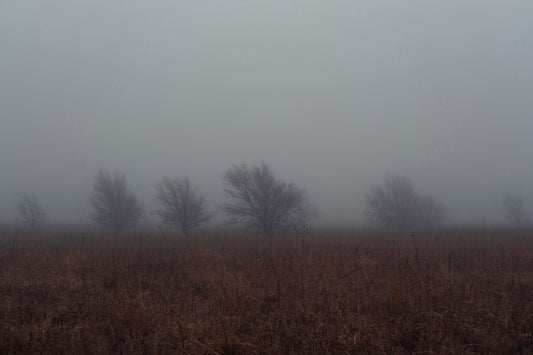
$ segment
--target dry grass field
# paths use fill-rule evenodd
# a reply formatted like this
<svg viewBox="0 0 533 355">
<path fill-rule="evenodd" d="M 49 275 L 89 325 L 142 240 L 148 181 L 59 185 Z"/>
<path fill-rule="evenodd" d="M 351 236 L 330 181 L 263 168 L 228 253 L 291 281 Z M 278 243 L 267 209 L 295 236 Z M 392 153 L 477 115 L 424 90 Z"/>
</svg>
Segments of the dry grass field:
<svg viewBox="0 0 533 355">
<path fill-rule="evenodd" d="M 0 353 L 80 353 L 103 354 L 115 353 L 274 354 L 307 353 L 311 354 L 378 353 L 533 353 L 533 231 L 449 230 L 415 236 L 416 246 L 410 235 L 362 232 L 316 231 L 303 242 L 293 233 L 266 240 L 253 234 L 207 232 L 198 234 L 188 249 L 180 237 L 163 233 L 150 233 L 115 236 L 77 233 L 39 234 L 2 234 L 0 238 Z"/>
</svg>

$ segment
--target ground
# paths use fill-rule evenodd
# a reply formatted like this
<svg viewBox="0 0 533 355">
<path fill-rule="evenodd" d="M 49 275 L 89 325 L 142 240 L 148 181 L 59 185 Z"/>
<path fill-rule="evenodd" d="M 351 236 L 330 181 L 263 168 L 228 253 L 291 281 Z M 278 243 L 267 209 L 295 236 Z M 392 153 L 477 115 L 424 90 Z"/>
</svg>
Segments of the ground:
<svg viewBox="0 0 533 355">
<path fill-rule="evenodd" d="M 533 231 L 513 231 L 478 229 L 419 233 L 414 238 L 404 233 L 314 231 L 303 244 L 300 236 L 290 234 L 267 238 L 241 232 L 199 231 L 189 247 L 180 236 L 169 233 L 126 233 L 120 236 L 81 232 L 35 233 L 1 233 L 0 248 L 0 353 L 86 353 L 97 354 L 120 353 L 282 354 L 297 353 L 533 353 Z"/>
</svg>

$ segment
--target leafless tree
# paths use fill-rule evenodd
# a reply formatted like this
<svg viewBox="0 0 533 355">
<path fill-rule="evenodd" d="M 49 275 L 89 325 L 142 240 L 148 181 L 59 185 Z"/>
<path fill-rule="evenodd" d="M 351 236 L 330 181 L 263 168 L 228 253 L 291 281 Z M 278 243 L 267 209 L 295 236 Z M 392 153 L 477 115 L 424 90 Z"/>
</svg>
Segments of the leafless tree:
<svg viewBox="0 0 533 355">
<path fill-rule="evenodd" d="M 446 210 L 443 204 L 431 196 L 422 195 L 418 195 L 419 203 L 418 209 L 419 213 L 418 220 L 418 226 L 425 229 L 429 229 L 439 225 L 444 219 L 446 214 Z"/>
<path fill-rule="evenodd" d="M 384 179 L 384 183 L 380 186 L 374 187 L 366 197 L 367 207 L 367 212 L 372 222 L 386 228 L 400 229 L 427 228 L 431 227 L 438 223 L 442 218 L 444 213 L 444 209 L 441 204 L 432 197 L 427 196 L 416 193 L 410 179 L 408 178 L 396 175 L 387 175 Z"/>
<path fill-rule="evenodd" d="M 171 178 L 165 177 L 156 184 L 157 199 L 162 207 L 155 212 L 161 218 L 163 222 L 173 225 L 179 228 L 189 242 L 189 234 L 191 230 L 207 222 L 211 217 L 207 209 L 207 205 L 205 196 L 199 193 L 197 187 L 191 186 L 188 178 Z"/>
<path fill-rule="evenodd" d="M 20 196 L 17 205 L 17 212 L 18 212 L 20 221 L 25 224 L 33 230 L 37 228 L 39 225 L 43 224 L 46 218 L 45 212 L 34 193 L 30 194 L 24 194 Z"/>
<path fill-rule="evenodd" d="M 95 177 L 92 194 L 90 200 L 93 210 L 91 217 L 94 222 L 99 225 L 117 232 L 134 225 L 141 219 L 144 213 L 142 205 L 138 202 L 136 197 L 128 191 L 126 181 L 125 175 L 116 171 L 113 176 L 108 171 L 100 170 Z"/>
<path fill-rule="evenodd" d="M 505 211 L 505 215 L 507 219 L 510 224 L 516 227 L 523 227 L 530 223 L 529 213 L 527 208 L 521 196 L 509 194 L 503 195 L 502 201 Z"/>
<path fill-rule="evenodd" d="M 275 178 L 270 167 L 263 161 L 260 166 L 249 167 L 244 163 L 234 166 L 225 172 L 223 178 L 225 186 L 224 190 L 226 194 L 228 201 L 222 205 L 222 209 L 226 215 L 230 217 L 232 223 L 241 223 L 265 235 L 272 235 L 278 231 L 294 225 L 306 223 L 306 220 L 310 217 L 309 213 L 310 209 L 306 199 L 305 192 L 292 183 L 287 184 Z"/>
</svg>

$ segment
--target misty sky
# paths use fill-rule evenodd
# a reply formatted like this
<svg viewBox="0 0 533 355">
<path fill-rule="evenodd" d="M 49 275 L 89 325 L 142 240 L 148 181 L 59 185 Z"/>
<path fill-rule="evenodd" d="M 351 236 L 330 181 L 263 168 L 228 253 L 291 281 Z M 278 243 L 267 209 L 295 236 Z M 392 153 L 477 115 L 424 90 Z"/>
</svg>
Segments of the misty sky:
<svg viewBox="0 0 533 355">
<path fill-rule="evenodd" d="M 365 221 L 364 194 L 388 172 L 410 176 L 420 192 L 434 195 L 447 206 L 452 220 L 462 222 L 501 221 L 503 213 L 500 200 L 506 191 L 522 195 L 533 211 L 533 1 L 393 1 L 237 0 L 213 1 L 41 1 L 1 0 L 0 5 L 0 221 L 13 221 L 17 198 L 21 193 L 35 192 L 53 221 L 88 221 L 90 210 L 88 199 L 94 175 L 100 168 L 125 172 L 129 185 L 150 212 L 155 209 L 154 184 L 161 176 L 187 176 L 207 194 L 212 211 L 223 201 L 222 173 L 234 163 L 267 161 L 279 177 L 308 190 L 310 200 L 321 210 L 320 221 L 332 224 L 357 224 Z"/>
</svg>

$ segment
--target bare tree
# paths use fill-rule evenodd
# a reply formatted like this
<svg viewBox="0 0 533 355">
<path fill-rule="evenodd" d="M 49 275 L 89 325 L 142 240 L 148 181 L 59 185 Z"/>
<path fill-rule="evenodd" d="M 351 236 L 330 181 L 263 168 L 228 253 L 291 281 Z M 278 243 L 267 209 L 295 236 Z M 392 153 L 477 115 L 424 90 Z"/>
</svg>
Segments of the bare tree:
<svg viewBox="0 0 533 355">
<path fill-rule="evenodd" d="M 136 224 L 144 214 L 142 205 L 138 202 L 136 197 L 128 191 L 126 181 L 125 175 L 116 171 L 113 176 L 108 171 L 100 170 L 95 177 L 92 194 L 90 200 L 93 210 L 91 217 L 94 222 L 99 225 L 117 232 Z"/>
<path fill-rule="evenodd" d="M 272 235 L 278 231 L 297 224 L 304 224 L 309 217 L 309 207 L 305 196 L 305 192 L 292 183 L 287 184 L 275 178 L 270 167 L 263 162 L 260 166 L 254 166 L 250 168 L 244 163 L 234 166 L 225 172 L 223 178 L 225 185 L 224 190 L 228 199 L 221 209 L 231 218 L 232 223 L 242 223 L 248 227 L 253 228 L 265 235 Z"/>
<path fill-rule="evenodd" d="M 188 178 L 171 178 L 165 177 L 159 181 L 156 185 L 157 198 L 161 206 L 155 213 L 161 217 L 163 222 L 173 225 L 179 228 L 189 242 L 189 234 L 191 230 L 207 222 L 211 217 L 207 209 L 207 205 L 205 196 L 199 193 L 197 187 L 191 186 Z"/>
<path fill-rule="evenodd" d="M 45 212 L 34 193 L 30 194 L 24 194 L 20 196 L 17 205 L 17 212 L 18 212 L 20 221 L 25 224 L 33 230 L 37 228 L 39 225 L 43 224 L 46 218 Z"/>
<path fill-rule="evenodd" d="M 426 228 L 433 226 L 441 220 L 444 213 L 444 209 L 441 204 L 432 197 L 421 195 L 415 192 L 412 182 L 409 178 L 396 175 L 387 175 L 384 179 L 383 185 L 374 187 L 366 197 L 367 207 L 367 213 L 372 222 L 386 228 L 403 229 L 408 229 L 425 227 Z"/>
<path fill-rule="evenodd" d="M 419 204 L 418 209 L 419 213 L 418 222 L 418 226 L 422 228 L 429 229 L 434 227 L 440 224 L 444 219 L 446 214 L 446 210 L 443 204 L 431 196 L 419 195 Z"/>
<path fill-rule="evenodd" d="M 521 196 L 509 194 L 503 195 L 502 201 L 505 211 L 505 215 L 507 219 L 510 224 L 516 227 L 523 227 L 530 223 L 529 214 L 528 210 Z"/>
</svg>

